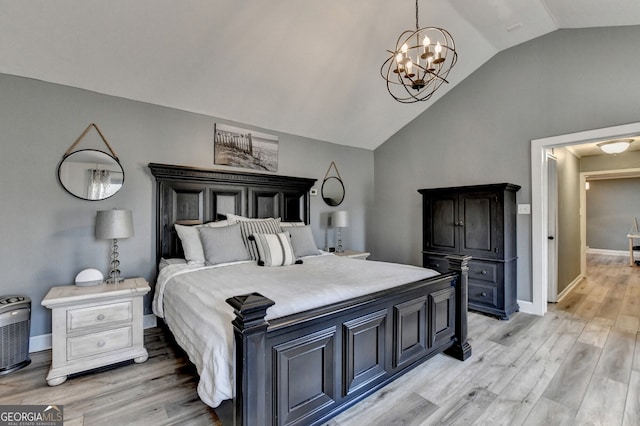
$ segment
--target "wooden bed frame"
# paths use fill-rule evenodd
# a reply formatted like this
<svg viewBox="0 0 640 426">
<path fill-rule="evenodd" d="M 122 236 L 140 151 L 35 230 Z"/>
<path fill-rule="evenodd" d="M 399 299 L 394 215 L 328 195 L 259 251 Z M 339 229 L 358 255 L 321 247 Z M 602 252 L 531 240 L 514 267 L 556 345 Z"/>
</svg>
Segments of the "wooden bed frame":
<svg viewBox="0 0 640 426">
<path fill-rule="evenodd" d="M 236 317 L 233 323 L 236 346 L 236 396 L 234 400 L 234 420 L 237 425 L 321 424 L 436 354 L 443 352 L 463 361 L 471 355 L 471 348 L 467 341 L 467 305 L 468 257 L 450 256 L 451 272 L 442 275 L 288 316 L 266 321 L 266 310 L 275 303 L 259 293 L 236 296 L 226 301 L 234 308 Z M 283 221 L 302 221 L 309 224 L 310 190 L 316 179 L 204 169 L 151 163 L 149 167 L 157 182 L 157 258 L 183 257 L 174 223 L 195 224 L 216 220 L 231 212 L 250 217 L 281 217 Z"/>
</svg>

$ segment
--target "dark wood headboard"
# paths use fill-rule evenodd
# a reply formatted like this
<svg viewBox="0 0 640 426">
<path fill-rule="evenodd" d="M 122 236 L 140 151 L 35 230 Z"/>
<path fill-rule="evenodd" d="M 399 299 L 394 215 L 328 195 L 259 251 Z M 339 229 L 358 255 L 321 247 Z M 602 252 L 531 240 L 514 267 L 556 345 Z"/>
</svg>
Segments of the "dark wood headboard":
<svg viewBox="0 0 640 426">
<path fill-rule="evenodd" d="M 214 170 L 182 166 L 151 163 L 148 165 L 156 181 L 156 245 L 157 263 L 162 258 L 183 257 L 182 249 L 174 227 L 175 223 L 193 225 L 224 219 L 227 212 L 253 218 L 280 217 L 282 221 L 302 221 L 308 224 L 310 217 L 310 203 L 309 192 L 316 179 L 230 171 Z"/>
</svg>

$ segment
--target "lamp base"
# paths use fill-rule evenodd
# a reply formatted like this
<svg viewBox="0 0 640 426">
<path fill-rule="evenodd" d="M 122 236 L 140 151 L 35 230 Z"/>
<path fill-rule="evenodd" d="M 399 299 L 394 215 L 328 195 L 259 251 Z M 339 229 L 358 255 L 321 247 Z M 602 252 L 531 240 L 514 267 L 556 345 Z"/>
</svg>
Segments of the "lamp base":
<svg viewBox="0 0 640 426">
<path fill-rule="evenodd" d="M 335 252 L 338 253 L 343 253 L 344 251 L 342 241 L 342 234 L 341 227 L 338 227 L 336 230 L 336 239 L 337 237 Z"/>
<path fill-rule="evenodd" d="M 119 277 L 111 277 L 105 280 L 106 285 L 107 284 L 112 284 L 116 285 L 125 280 Z"/>
</svg>

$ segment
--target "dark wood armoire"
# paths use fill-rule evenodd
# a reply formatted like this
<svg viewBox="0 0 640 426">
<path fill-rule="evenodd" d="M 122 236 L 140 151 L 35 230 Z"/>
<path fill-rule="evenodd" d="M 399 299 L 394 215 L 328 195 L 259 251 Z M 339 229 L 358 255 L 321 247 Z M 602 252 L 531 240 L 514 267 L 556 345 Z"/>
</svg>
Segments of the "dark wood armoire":
<svg viewBox="0 0 640 426">
<path fill-rule="evenodd" d="M 494 315 L 505 320 L 514 312 L 518 311 L 517 292 L 516 213 L 517 215 L 516 193 L 521 187 L 508 183 L 417 190 L 423 197 L 423 266 L 445 273 L 449 268 L 445 256 L 451 254 L 472 256 L 469 267 L 468 305 L 470 309 Z"/>
</svg>

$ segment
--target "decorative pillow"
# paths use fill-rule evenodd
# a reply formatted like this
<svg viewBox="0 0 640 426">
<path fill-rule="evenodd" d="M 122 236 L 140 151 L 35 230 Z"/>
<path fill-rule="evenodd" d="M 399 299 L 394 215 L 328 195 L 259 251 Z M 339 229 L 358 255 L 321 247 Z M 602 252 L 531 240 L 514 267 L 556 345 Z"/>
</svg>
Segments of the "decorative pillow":
<svg viewBox="0 0 640 426">
<path fill-rule="evenodd" d="M 255 233 L 268 234 L 275 234 L 281 232 L 280 223 L 280 219 L 269 218 L 267 219 L 245 219 L 237 222 L 241 228 L 242 236 L 246 246 L 250 253 L 252 260 L 258 260 L 258 256 L 254 244 L 249 243 L 249 236 Z"/>
<path fill-rule="evenodd" d="M 291 234 L 291 242 L 296 258 L 307 256 L 320 254 L 313 236 L 311 227 L 307 225 L 308 226 L 292 226 L 287 228 L 287 232 Z"/>
<path fill-rule="evenodd" d="M 236 224 L 224 227 L 202 227 L 198 228 L 203 249 L 206 266 L 222 263 L 246 260 L 252 260 L 243 241 L 241 234 L 240 226 Z"/>
<path fill-rule="evenodd" d="M 290 236 L 288 232 L 283 232 L 274 234 L 267 234 L 255 233 L 250 236 L 250 240 L 255 242 L 258 254 L 258 265 L 263 266 L 280 266 L 291 265 L 295 263 L 302 263 L 301 260 L 296 261 L 290 241 Z"/>
<path fill-rule="evenodd" d="M 301 222 L 281 222 L 280 224 L 281 228 L 298 227 L 302 227 L 306 226 L 305 223 L 300 221 Z"/>
<path fill-rule="evenodd" d="M 204 265 L 205 259 L 198 229 L 202 227 L 224 227 L 229 225 L 229 223 L 226 219 L 222 221 L 214 222 L 210 222 L 203 225 L 188 226 L 186 225 L 175 224 L 175 228 L 181 241 L 185 259 L 189 265 Z"/>
</svg>

